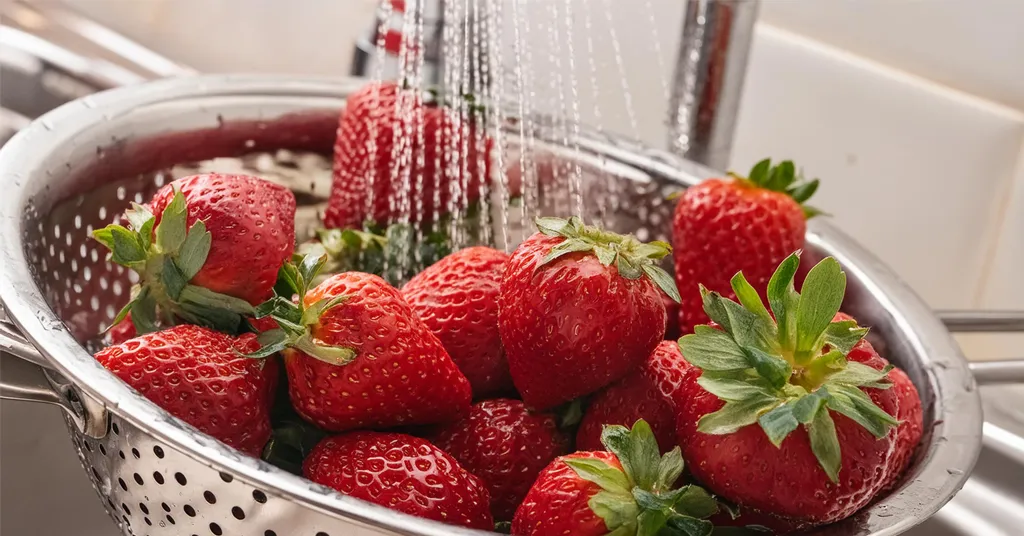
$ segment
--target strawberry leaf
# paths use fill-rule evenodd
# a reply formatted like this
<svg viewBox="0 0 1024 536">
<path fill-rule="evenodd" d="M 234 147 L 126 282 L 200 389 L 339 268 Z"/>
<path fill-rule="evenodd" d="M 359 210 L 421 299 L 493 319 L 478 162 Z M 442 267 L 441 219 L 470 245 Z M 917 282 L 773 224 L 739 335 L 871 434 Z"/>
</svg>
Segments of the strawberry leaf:
<svg viewBox="0 0 1024 536">
<path fill-rule="evenodd" d="M 756 347 L 752 346 L 744 346 L 743 351 L 750 366 L 755 369 L 760 377 L 767 381 L 770 386 L 777 390 L 782 388 L 786 383 L 793 371 L 789 363 L 782 358 L 770 355 Z"/>
<path fill-rule="evenodd" d="M 324 345 L 314 342 L 311 336 L 308 333 L 303 335 L 296 340 L 290 342 L 287 346 L 292 346 L 308 355 L 326 363 L 337 366 L 344 366 L 354 361 L 357 355 L 353 349 L 345 347 Z"/>
<path fill-rule="evenodd" d="M 609 532 L 608 536 L 631 536 L 636 534 L 637 520 L 640 511 L 631 494 L 627 491 L 618 492 L 602 491 L 593 496 L 588 502 L 590 509 L 603 520 Z M 571 460 L 567 459 L 567 463 Z"/>
<path fill-rule="evenodd" d="M 658 445 L 649 424 L 645 420 L 639 419 L 630 430 L 620 425 L 606 425 L 603 429 L 601 436 L 601 442 L 606 448 L 617 456 L 632 487 L 638 487 L 646 490 L 654 488 L 658 481 L 660 455 Z"/>
<path fill-rule="evenodd" d="M 705 326 L 696 326 L 694 334 L 689 334 L 681 337 L 678 343 L 682 354 L 688 362 L 705 371 L 720 371 L 743 370 L 751 367 L 743 350 L 727 333 Z"/>
<path fill-rule="evenodd" d="M 173 260 L 169 257 L 163 257 L 163 265 L 160 274 L 160 279 L 168 296 L 175 301 L 179 300 L 182 292 L 188 283 L 186 279 Z"/>
<path fill-rule="evenodd" d="M 855 387 L 840 385 L 832 385 L 829 389 L 832 395 L 828 402 L 829 408 L 852 419 L 870 432 L 877 438 L 885 437 L 893 426 L 899 425 L 899 421 L 876 405 L 863 391 Z"/>
<path fill-rule="evenodd" d="M 765 322 L 774 323 L 757 292 L 744 277 L 742 272 L 737 272 L 731 281 L 731 285 L 741 305 L 747 310 L 762 318 Z"/>
<path fill-rule="evenodd" d="M 798 185 L 788 190 L 787 193 L 796 201 L 801 204 L 810 199 L 817 190 L 820 182 L 817 178 L 812 181 Z"/>
<path fill-rule="evenodd" d="M 196 285 L 188 284 L 182 290 L 178 299 L 183 303 L 189 303 L 207 307 L 211 309 L 220 309 L 240 315 L 252 315 L 255 310 L 253 306 L 246 301 L 235 297 L 215 292 L 204 287 Z"/>
<path fill-rule="evenodd" d="M 767 436 L 770 442 L 776 447 L 780 447 L 782 441 L 793 431 L 799 426 L 799 423 L 793 415 L 793 406 L 789 404 L 783 404 L 764 414 L 758 419 L 758 423 Z"/>
<path fill-rule="evenodd" d="M 171 201 L 163 210 L 160 223 L 155 230 L 157 247 L 164 253 L 171 254 L 178 251 L 186 237 L 187 209 L 185 197 L 177 186 L 172 185 L 174 193 Z"/>
<path fill-rule="evenodd" d="M 796 315 L 800 297 L 795 291 L 794 278 L 800 262 L 799 253 L 794 253 L 784 260 L 770 279 L 767 289 L 767 295 L 769 303 L 777 323 L 777 331 L 782 349 L 795 349 L 796 341 Z"/>
<path fill-rule="evenodd" d="M 892 386 L 887 380 L 888 373 L 895 367 L 889 364 L 880 370 L 863 364 L 854 362 L 855 363 L 848 363 L 844 369 L 835 373 L 828 378 L 828 384 L 837 385 L 841 384 L 856 387 L 865 386 L 886 389 Z"/>
<path fill-rule="evenodd" d="M 144 266 L 146 259 L 146 251 L 137 234 L 121 226 L 113 224 L 93 232 L 93 238 L 101 242 L 111 250 L 111 261 L 137 270 Z"/>
<path fill-rule="evenodd" d="M 698 422 L 697 428 L 700 432 L 713 435 L 720 435 L 729 434 L 758 421 L 760 415 L 772 409 L 781 403 L 779 399 L 772 397 L 753 397 L 737 402 L 727 402 L 720 410 L 703 416 Z"/>
<path fill-rule="evenodd" d="M 141 335 L 157 331 L 156 321 L 157 315 L 157 303 L 147 288 L 143 288 L 139 293 L 135 303 L 131 310 L 131 318 L 137 334 Z"/>
<path fill-rule="evenodd" d="M 702 374 L 697 380 L 698 384 L 707 391 L 725 401 L 738 402 L 753 398 L 769 398 L 775 396 L 770 385 L 760 385 L 747 379 L 716 378 L 711 374 Z"/>
<path fill-rule="evenodd" d="M 667 295 L 677 303 L 681 303 L 681 296 L 672 276 L 658 266 L 651 264 L 644 264 L 642 267 L 644 273 Z"/>
<path fill-rule="evenodd" d="M 684 468 L 684 460 L 682 456 L 680 447 L 676 446 L 662 457 L 658 465 L 658 475 L 656 481 L 660 487 L 667 488 L 673 485 L 678 479 Z"/>
<path fill-rule="evenodd" d="M 830 480 L 834 483 L 838 483 L 838 475 L 841 464 L 841 456 L 840 445 L 833 421 L 828 411 L 818 411 L 812 421 L 806 426 L 810 440 L 811 448 L 820 465 Z"/>
<path fill-rule="evenodd" d="M 189 230 L 180 250 L 176 256 L 175 262 L 185 281 L 191 280 L 206 262 L 212 243 L 212 235 L 206 228 L 205 223 L 201 220 L 197 220 Z"/>
<path fill-rule="evenodd" d="M 868 328 L 860 328 L 855 321 L 850 320 L 846 321 L 831 322 L 824 332 L 824 343 L 829 345 L 835 348 L 844 355 L 849 353 L 857 343 L 858 343 L 868 334 Z"/>
<path fill-rule="evenodd" d="M 257 351 L 247 354 L 246 357 L 255 358 L 266 358 L 287 348 L 288 336 L 283 329 L 274 329 L 262 333 L 258 335 L 257 339 L 261 346 Z"/>
<path fill-rule="evenodd" d="M 706 520 L 697 519 L 693 517 L 681 515 L 677 515 L 669 518 L 666 523 L 663 534 L 674 536 L 707 536 L 711 534 L 714 529 L 712 523 Z"/>
<path fill-rule="evenodd" d="M 704 518 L 709 517 L 715 514 L 719 511 L 719 503 L 707 491 L 700 487 L 695 485 L 687 485 L 682 488 L 673 505 L 673 509 L 676 513 L 695 518 Z"/>
<path fill-rule="evenodd" d="M 629 494 L 632 486 L 625 473 L 621 470 L 610 465 L 604 461 L 596 458 L 567 457 L 563 459 L 564 463 L 574 470 L 580 478 L 596 484 L 606 491 L 618 494 Z"/>
<path fill-rule="evenodd" d="M 800 355 L 816 350 L 815 345 L 840 308 L 845 293 L 846 277 L 839 264 L 834 258 L 828 257 L 820 262 L 810 270 L 805 279 L 798 303 L 796 319 L 797 323 L 797 361 L 801 362 Z"/>
</svg>

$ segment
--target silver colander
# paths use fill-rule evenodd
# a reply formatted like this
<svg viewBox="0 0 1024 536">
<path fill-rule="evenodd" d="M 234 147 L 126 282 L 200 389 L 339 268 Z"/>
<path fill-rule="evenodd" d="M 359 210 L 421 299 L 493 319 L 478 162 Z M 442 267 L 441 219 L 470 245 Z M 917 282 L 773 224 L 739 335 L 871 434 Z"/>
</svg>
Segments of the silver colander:
<svg viewBox="0 0 1024 536">
<path fill-rule="evenodd" d="M 161 410 L 95 363 L 88 346 L 126 300 L 132 275 L 105 260 L 105 251 L 89 238 L 89 231 L 110 222 L 133 200 L 142 202 L 167 180 L 201 170 L 244 171 L 286 184 L 298 194 L 300 234 L 309 231 L 329 190 L 329 154 L 344 96 L 364 83 L 353 79 L 302 79 L 259 76 L 207 76 L 163 81 L 101 93 L 66 105 L 35 121 L 0 151 L 0 294 L 8 318 L 0 323 L 0 348 L 13 355 L 4 355 L 3 396 L 58 404 L 65 410 L 68 427 L 77 452 L 106 510 L 126 535 L 328 536 L 383 534 L 433 535 L 474 533 L 406 515 L 341 495 L 231 449 Z M 982 416 L 975 378 L 942 322 L 887 267 L 825 221 L 813 221 L 808 236 L 808 257 L 835 256 L 846 268 L 850 281 L 845 309 L 869 326 L 879 351 L 908 372 L 924 400 L 926 431 L 919 451 L 901 486 L 852 518 L 823 530 L 833 534 L 899 534 L 934 513 L 962 487 L 979 453 Z M 578 137 L 579 151 L 538 141 L 535 153 L 571 165 L 582 173 L 588 218 L 647 240 L 667 237 L 672 210 L 664 195 L 714 173 L 665 153 L 594 133 Z M 566 214 L 567 208 L 553 192 L 542 202 L 543 212 Z M 520 239 L 522 229 L 512 209 L 510 243 Z M 510 156 L 520 149 L 517 137 L 507 136 Z"/>
</svg>

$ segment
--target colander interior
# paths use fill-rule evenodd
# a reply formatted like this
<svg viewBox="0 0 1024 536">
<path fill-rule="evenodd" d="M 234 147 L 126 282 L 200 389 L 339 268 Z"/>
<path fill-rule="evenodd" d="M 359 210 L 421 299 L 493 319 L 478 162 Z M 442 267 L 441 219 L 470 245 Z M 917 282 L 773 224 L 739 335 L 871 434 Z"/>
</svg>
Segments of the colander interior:
<svg viewBox="0 0 1024 536">
<path fill-rule="evenodd" d="M 127 413 L 136 403 L 166 417 L 162 423 L 146 423 L 145 430 L 183 426 L 104 374 L 98 366 L 83 364 L 99 333 L 127 300 L 136 275 L 106 260 L 106 249 L 88 237 L 91 231 L 112 222 L 133 202 L 146 202 L 158 188 L 174 178 L 207 171 L 249 173 L 291 187 L 299 201 L 297 231 L 300 237 L 312 235 L 330 188 L 330 153 L 344 93 L 358 82 L 311 82 L 306 88 L 278 80 L 210 79 L 192 84 L 162 82 L 145 94 L 102 94 L 48 115 L 2 154 L 0 165 L 12 162 L 19 147 L 44 138 L 48 152 L 33 162 L 39 166 L 19 172 L 10 206 L 20 200 L 18 244 L 25 268 L 35 286 L 22 297 L 5 285 L 3 297 L 13 317 L 67 377 L 108 404 L 124 427 L 138 424 L 139 416 Z M 872 328 L 870 338 L 884 356 L 906 370 L 920 391 L 925 411 L 925 438 L 903 484 L 876 506 L 829 530 L 835 534 L 881 534 L 914 524 L 890 517 L 911 518 L 937 510 L 938 497 L 959 488 L 978 448 L 969 444 L 972 413 L 980 414 L 972 380 L 952 386 L 948 370 L 962 366 L 962 358 L 935 320 L 923 319 L 928 310 L 876 260 L 824 222 L 813 225 L 804 262 L 808 265 L 826 255 L 836 255 L 849 272 L 849 289 L 844 309 Z M 525 146 L 511 127 L 503 138 L 508 147 L 504 165 L 514 174 L 521 167 L 520 153 L 529 151 L 529 162 L 546 162 L 581 170 L 586 219 L 645 240 L 668 239 L 673 205 L 665 197 L 712 172 L 657 151 L 590 132 L 571 147 L 554 141 L 537 125 L 537 139 Z M 129 459 L 124 448 L 108 448 L 77 437 L 76 443 L 114 517 L 139 528 L 152 519 L 138 508 L 124 507 L 113 497 L 127 494 L 139 474 L 132 470 L 113 480 L 102 471 L 117 472 Z M 202 461 L 219 468 L 210 475 L 238 475 L 251 485 L 244 493 L 275 493 L 265 480 L 281 472 L 235 456 Z M 491 195 L 492 242 L 499 247 L 514 246 L 524 233 L 522 209 L 511 206 L 503 217 L 496 207 L 502 198 Z M 555 180 L 541 184 L 537 215 L 567 215 L 570 201 L 564 185 Z M 252 534 L 252 519 L 223 516 L 219 531 Z M 62 322 L 78 347 L 50 345 L 42 335 L 56 337 L 54 320 Z M 338 496 L 324 496 L 322 509 L 353 515 L 354 501 L 336 502 Z M 395 525 L 384 525 L 423 534 L 433 524 L 407 520 Z M 174 446 L 141 435 L 149 453 Z M 40 297 L 49 311 L 28 316 L 26 306 Z M 362 506 L 370 517 L 396 514 Z M 178 472 L 167 466 L 160 478 L 170 482 Z M 150 526 L 133 533 L 174 534 Z M 202 453 L 214 457 L 230 450 L 218 447 Z M 936 463 L 949 465 L 960 474 L 930 467 Z M 145 509 L 165 509 L 159 500 Z M 206 437 L 185 427 L 188 436 Z M 930 478 L 928 488 L 916 485 Z"/>
</svg>

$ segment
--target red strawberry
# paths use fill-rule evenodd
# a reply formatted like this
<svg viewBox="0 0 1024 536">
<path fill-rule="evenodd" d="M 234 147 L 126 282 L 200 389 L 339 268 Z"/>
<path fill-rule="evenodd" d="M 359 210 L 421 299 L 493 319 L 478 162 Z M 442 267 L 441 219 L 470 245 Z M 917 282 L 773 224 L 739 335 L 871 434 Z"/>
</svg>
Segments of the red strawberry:
<svg viewBox="0 0 1024 536">
<path fill-rule="evenodd" d="M 112 260 L 140 273 L 140 285 L 132 291 L 133 299 L 114 320 L 116 325 L 131 311 L 135 328 L 144 333 L 154 331 L 159 324 L 172 325 L 181 321 L 202 325 L 231 333 L 242 330 L 242 315 L 252 314 L 252 307 L 271 296 L 279 268 L 290 256 L 294 248 L 295 198 L 288 189 L 262 179 L 239 175 L 203 174 L 177 180 L 160 189 L 148 205 L 135 205 L 125 213 L 130 229 L 115 224 L 94 232 L 92 236 L 112 250 Z"/>
<path fill-rule="evenodd" d="M 117 345 L 125 342 L 137 336 L 137 331 L 131 319 L 131 315 L 127 314 L 124 319 L 110 328 L 109 333 L 109 338 L 112 345 Z"/>
<path fill-rule="evenodd" d="M 663 456 L 659 456 L 657 443 L 645 421 L 639 420 L 631 430 L 615 425 L 605 429 L 602 439 L 609 452 L 600 451 L 578 452 L 556 459 L 542 471 L 516 512 L 511 527 L 511 534 L 526 536 L 566 535 L 581 536 L 601 536 L 612 534 L 652 536 L 664 534 L 710 535 L 713 526 L 704 519 L 718 512 L 718 502 L 700 487 L 689 485 L 672 489 L 683 469 L 683 461 L 678 446 Z"/>
<path fill-rule="evenodd" d="M 487 247 L 471 247 L 449 255 L 417 275 L 402 287 L 402 293 L 414 311 L 440 340 L 449 354 L 469 381 L 477 398 L 512 391 L 512 383 L 498 330 L 498 307 L 497 303 L 501 276 L 509 255 Z"/>
<path fill-rule="evenodd" d="M 642 244 L 633 237 L 614 234 L 584 225 L 574 216 L 567 221 L 555 218 L 538 218 L 537 224 L 541 231 L 523 242 L 512 255 L 504 272 L 499 295 L 498 325 L 514 383 L 528 407 L 543 410 L 592 392 L 622 377 L 645 360 L 663 337 L 666 317 L 659 287 L 671 294 L 676 292 L 670 277 L 654 263 L 669 253 L 671 247 L 661 242 Z"/>
<path fill-rule="evenodd" d="M 576 449 L 581 450 L 603 450 L 600 440 L 603 426 L 610 424 L 629 425 L 642 418 L 651 426 L 662 453 L 667 452 L 676 445 L 674 394 L 684 382 L 684 377 L 693 367 L 684 360 L 677 343 L 672 341 L 662 341 L 655 349 L 647 360 L 638 369 L 599 392 L 590 400 L 576 436 Z"/>
<path fill-rule="evenodd" d="M 257 351 L 259 345 L 254 334 L 245 334 L 237 338 L 194 325 L 179 325 L 157 332 L 146 334 L 123 343 L 103 349 L 95 355 L 97 361 L 146 397 L 173 415 L 233 447 L 253 456 L 258 455 L 271 434 L 269 414 L 278 374 L 277 360 L 248 358 L 241 354 Z"/>
<path fill-rule="evenodd" d="M 303 464 L 303 475 L 310 480 L 332 488 L 344 494 L 381 505 L 407 514 L 477 529 L 493 530 L 494 524 L 488 508 L 489 496 L 482 481 L 465 470 L 451 456 L 425 440 L 404 434 L 358 431 L 325 439 L 314 448 Z"/>
<path fill-rule="evenodd" d="M 680 329 L 679 318 L 679 312 L 680 304 L 671 297 L 663 293 L 662 297 L 666 310 L 666 331 L 664 337 L 665 340 L 677 341 L 682 334 Z"/>
<path fill-rule="evenodd" d="M 803 182 L 796 176 L 792 162 L 787 161 L 770 168 L 770 160 L 763 160 L 753 168 L 748 178 L 736 177 L 707 180 L 686 190 L 678 200 L 673 223 L 673 242 L 676 280 L 681 296 L 679 323 L 682 333 L 692 333 L 695 325 L 707 323 L 708 319 L 702 309 L 702 299 L 697 287 L 701 284 L 731 299 L 735 298 L 730 287 L 730 279 L 741 270 L 755 288 L 763 290 L 775 269 L 786 256 L 803 248 L 807 218 L 817 213 L 813 208 L 801 206 L 817 189 L 818 181 Z"/>
<path fill-rule="evenodd" d="M 407 201 L 411 221 L 430 220 L 435 210 L 444 213 L 451 199 L 472 202 L 479 198 L 481 184 L 488 176 L 490 167 L 489 156 L 494 142 L 471 124 L 461 121 L 456 113 L 441 106 L 424 103 L 419 89 L 403 89 L 396 81 L 372 82 L 348 97 L 346 109 L 340 119 L 334 157 L 333 185 L 323 224 L 329 228 L 360 228 L 369 217 L 379 224 L 393 223 L 401 212 L 401 203 Z"/>
<path fill-rule="evenodd" d="M 431 435 L 433 443 L 453 456 L 466 469 L 483 480 L 487 486 L 491 496 L 491 510 L 497 520 L 510 520 L 540 471 L 556 457 L 569 451 L 569 439 L 559 430 L 554 415 L 530 413 L 522 402 L 507 399 L 481 401 L 472 407 L 468 416 L 458 421 L 445 425 Z"/>
<path fill-rule="evenodd" d="M 287 281 L 300 298 L 299 305 L 279 295 L 259 308 L 259 316 L 272 313 L 282 329 L 265 333 L 263 339 L 268 343 L 257 356 L 283 350 L 292 403 L 297 412 L 313 424 L 330 431 L 438 423 L 456 418 L 468 412 L 471 396 L 470 385 L 437 339 L 414 313 L 398 291 L 378 276 L 357 272 L 338 273 L 310 290 L 309 284 L 326 261 L 326 256 L 307 256 L 299 267 L 289 263 L 283 268 L 282 280 Z"/>
<path fill-rule="evenodd" d="M 769 312 L 741 272 L 732 281 L 739 304 L 701 287 L 705 311 L 722 329 L 700 326 L 679 343 L 685 358 L 701 372 L 687 375 L 677 394 L 677 429 L 679 442 L 695 477 L 715 492 L 745 508 L 780 517 L 798 527 L 829 523 L 849 516 L 872 500 L 893 477 L 908 447 L 899 444 L 901 406 L 913 403 L 890 382 L 890 366 L 862 339 L 867 330 L 837 312 L 844 297 L 846 278 L 837 261 L 828 257 L 808 272 L 801 295 L 794 290 L 793 279 L 800 260 L 794 253 L 783 262 L 768 283 Z"/>
</svg>

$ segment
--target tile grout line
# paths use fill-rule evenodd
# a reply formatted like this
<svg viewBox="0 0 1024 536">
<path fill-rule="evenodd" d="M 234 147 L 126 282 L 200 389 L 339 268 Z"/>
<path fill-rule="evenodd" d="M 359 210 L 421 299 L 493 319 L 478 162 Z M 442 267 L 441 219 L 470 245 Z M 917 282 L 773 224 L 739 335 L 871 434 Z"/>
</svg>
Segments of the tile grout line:
<svg viewBox="0 0 1024 536">
<path fill-rule="evenodd" d="M 883 76 L 908 84 L 924 88 L 953 100 L 961 101 L 965 104 L 982 110 L 986 112 L 1004 116 L 1012 120 L 1024 123 L 1024 110 L 1020 110 L 959 89 L 954 88 L 913 73 L 855 53 L 848 50 L 766 22 L 758 22 L 756 26 L 757 33 L 766 35 L 789 42 L 795 45 L 813 49 L 858 68 L 871 71 Z"/>
</svg>

